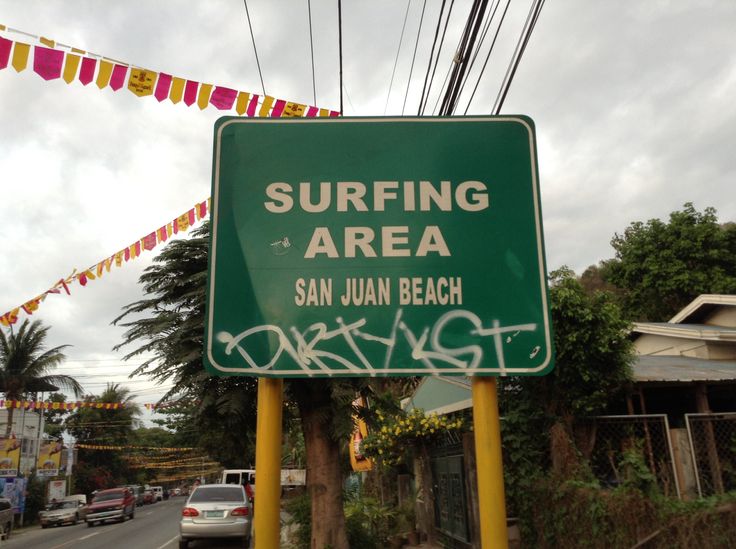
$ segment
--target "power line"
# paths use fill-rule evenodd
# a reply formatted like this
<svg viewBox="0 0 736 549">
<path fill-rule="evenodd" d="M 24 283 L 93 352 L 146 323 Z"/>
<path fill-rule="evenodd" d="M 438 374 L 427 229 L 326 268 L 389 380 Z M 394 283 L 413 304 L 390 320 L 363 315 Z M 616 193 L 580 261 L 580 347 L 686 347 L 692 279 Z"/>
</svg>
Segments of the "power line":
<svg viewBox="0 0 736 549">
<path fill-rule="evenodd" d="M 248 22 L 250 33 L 252 40 L 258 70 L 264 96 L 266 95 L 264 82 L 258 56 L 257 51 L 255 40 L 248 8 L 247 4 L 247 0 L 244 0 L 244 3 Z"/>
<path fill-rule="evenodd" d="M 430 54 L 426 73 L 418 110 L 418 115 L 422 115 L 423 105 L 426 103 L 425 98 L 425 92 L 428 97 L 427 85 L 433 62 L 435 48 L 436 46 L 443 15 L 446 3 L 446 0 L 442 0 L 441 8 L 434 37 Z M 438 59 L 441 49 L 441 45 L 438 53 Z M 448 15 L 448 22 L 449 20 L 449 13 Z M 445 31 L 447 27 L 445 24 Z M 444 39 L 444 32 L 443 37 Z M 436 62 L 435 67 L 436 69 Z"/>
<path fill-rule="evenodd" d="M 473 4 L 464 29 L 454 62 L 454 65 L 447 91 L 440 110 L 440 114 L 451 115 L 456 108 L 460 86 L 463 80 L 468 64 L 468 53 L 472 51 L 488 4 L 488 0 L 474 0 Z"/>
<path fill-rule="evenodd" d="M 313 37 L 313 32 L 311 10 L 311 0 L 307 0 L 308 4 L 308 15 L 309 23 L 310 41 L 311 63 L 312 75 L 313 91 L 313 95 L 314 105 L 317 105 L 316 92 L 315 67 L 314 60 Z"/>
<path fill-rule="evenodd" d="M 544 4 L 544 0 L 533 0 L 532 4 L 523 29 L 517 44 L 514 55 L 508 68 L 501 88 L 494 104 L 492 114 L 499 114 L 521 59 L 525 50 L 542 8 Z"/>
<path fill-rule="evenodd" d="M 424 0 L 420 20 L 412 61 L 405 95 L 404 102 L 402 108 L 402 117 L 404 114 L 407 99 L 412 77 L 413 69 L 414 65 L 423 23 L 423 19 L 426 7 L 426 0 Z"/>
<path fill-rule="evenodd" d="M 494 37 L 479 74 L 472 93 L 465 110 L 463 114 L 467 114 L 482 77 L 494 48 L 499 34 L 507 13 L 511 0 L 507 0 L 505 8 L 497 27 Z"/>
<path fill-rule="evenodd" d="M 489 16 L 486 20 L 481 33 L 480 39 L 475 47 L 466 72 L 459 87 L 458 98 L 458 103 L 471 72 L 475 65 L 475 62 L 484 43 L 498 8 L 500 4 L 500 0 L 491 1 L 494 3 Z"/>
<path fill-rule="evenodd" d="M 436 101 L 432 111 L 433 115 L 436 111 L 437 113 L 437 108 L 441 99 L 443 98 L 442 90 L 444 90 L 448 82 L 450 74 L 454 65 L 454 63 L 449 66 L 439 94 Z"/>
<path fill-rule="evenodd" d="M 388 105 L 393 82 L 401 47 L 402 42 L 408 16 L 411 0 L 408 0 L 403 24 L 396 56 L 389 87 L 386 103 L 384 110 L 384 115 L 386 114 Z"/>
</svg>

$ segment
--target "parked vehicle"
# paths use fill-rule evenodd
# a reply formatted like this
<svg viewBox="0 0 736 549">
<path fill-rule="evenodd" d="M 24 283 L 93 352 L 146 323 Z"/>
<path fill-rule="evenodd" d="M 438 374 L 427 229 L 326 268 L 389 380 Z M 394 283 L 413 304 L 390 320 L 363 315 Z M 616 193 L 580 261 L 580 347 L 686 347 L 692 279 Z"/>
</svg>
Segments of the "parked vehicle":
<svg viewBox="0 0 736 549">
<path fill-rule="evenodd" d="M 222 474 L 221 481 L 224 484 L 237 484 L 243 486 L 250 501 L 253 502 L 255 494 L 255 469 L 231 469 L 229 470 L 224 470 Z"/>
<path fill-rule="evenodd" d="M 7 540 L 10 536 L 14 525 L 14 512 L 12 506 L 12 502 L 6 498 L 0 498 L 0 537 Z"/>
<path fill-rule="evenodd" d="M 42 528 L 47 528 L 50 526 L 68 524 L 75 524 L 81 520 L 85 520 L 87 515 L 86 496 L 84 503 L 80 499 L 70 498 L 65 498 L 60 501 L 50 503 L 45 510 L 39 512 L 39 519 Z"/>
<path fill-rule="evenodd" d="M 252 519 L 252 508 L 242 485 L 204 484 L 195 488 L 189 497 L 182 511 L 180 530 L 179 549 L 186 549 L 190 541 L 196 539 L 242 538 L 243 545 L 247 546 L 251 535 Z"/>
<path fill-rule="evenodd" d="M 136 502 L 136 506 L 141 506 L 145 503 L 144 496 L 144 490 L 142 486 L 138 485 L 128 485 L 127 487 L 132 492 Z"/>
<path fill-rule="evenodd" d="M 159 486 L 151 486 L 151 490 L 153 491 L 154 497 L 156 502 L 161 501 L 163 501 L 164 497 L 163 496 L 163 487 Z"/>
<path fill-rule="evenodd" d="M 135 499 L 131 491 L 127 488 L 113 488 L 115 489 L 102 490 L 97 492 L 87 510 L 86 522 L 88 527 L 93 527 L 96 523 L 111 520 L 124 522 L 127 516 L 132 520 L 135 515 Z"/>
<path fill-rule="evenodd" d="M 84 494 L 74 494 L 72 495 L 63 497 L 58 501 L 76 501 L 80 503 L 85 506 L 88 504 L 88 500 L 86 495 Z"/>
<path fill-rule="evenodd" d="M 143 493 L 144 495 L 144 504 L 152 504 L 156 502 L 155 496 L 153 492 L 150 488 L 146 488 Z"/>
</svg>

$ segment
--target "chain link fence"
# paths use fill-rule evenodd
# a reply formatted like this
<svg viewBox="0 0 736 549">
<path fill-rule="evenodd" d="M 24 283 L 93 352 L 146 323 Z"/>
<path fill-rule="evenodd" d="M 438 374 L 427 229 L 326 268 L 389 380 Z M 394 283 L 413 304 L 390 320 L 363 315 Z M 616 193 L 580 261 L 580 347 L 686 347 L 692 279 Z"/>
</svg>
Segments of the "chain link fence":
<svg viewBox="0 0 736 549">
<path fill-rule="evenodd" d="M 732 490 L 736 490 L 736 413 L 704 414 L 685 414 L 688 435 L 690 442 L 695 469 L 698 492 L 701 497 L 719 494 Z"/>
<path fill-rule="evenodd" d="M 667 496 L 680 497 L 680 490 L 674 466 L 674 461 L 669 432 L 669 426 L 666 415 L 643 415 L 601 416 L 589 418 L 579 424 L 577 431 L 578 446 L 589 459 L 594 475 L 605 485 L 613 487 L 627 483 L 655 483 L 660 493 Z"/>
</svg>

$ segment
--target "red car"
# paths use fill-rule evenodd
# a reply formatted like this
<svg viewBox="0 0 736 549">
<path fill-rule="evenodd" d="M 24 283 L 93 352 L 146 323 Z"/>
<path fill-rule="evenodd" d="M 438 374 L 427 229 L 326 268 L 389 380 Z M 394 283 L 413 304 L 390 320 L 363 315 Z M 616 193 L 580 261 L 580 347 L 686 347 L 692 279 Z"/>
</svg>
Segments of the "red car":
<svg viewBox="0 0 736 549">
<path fill-rule="evenodd" d="M 97 492 L 87 510 L 86 522 L 88 527 L 92 527 L 98 522 L 104 522 L 108 520 L 113 520 L 121 522 L 125 521 L 126 517 L 134 519 L 136 503 L 135 497 L 131 491 L 127 488 L 115 488 Z"/>
</svg>

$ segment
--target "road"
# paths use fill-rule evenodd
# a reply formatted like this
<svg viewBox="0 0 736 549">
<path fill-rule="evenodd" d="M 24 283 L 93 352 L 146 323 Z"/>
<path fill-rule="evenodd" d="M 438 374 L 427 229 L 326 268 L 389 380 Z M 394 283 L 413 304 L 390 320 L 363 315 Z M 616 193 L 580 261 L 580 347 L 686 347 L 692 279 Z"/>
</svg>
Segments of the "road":
<svg viewBox="0 0 736 549">
<path fill-rule="evenodd" d="M 13 532 L 9 541 L 0 542 L 2 549 L 16 548 L 21 549 L 115 549 L 121 547 L 139 549 L 178 549 L 178 530 L 181 510 L 186 499 L 182 497 L 177 497 L 156 504 L 137 507 L 134 519 L 121 523 L 107 523 L 90 528 L 83 523 L 71 526 L 64 526 L 42 529 L 38 525 Z M 190 549 L 228 549 L 242 546 L 238 540 L 203 540 L 190 543 Z"/>
</svg>

